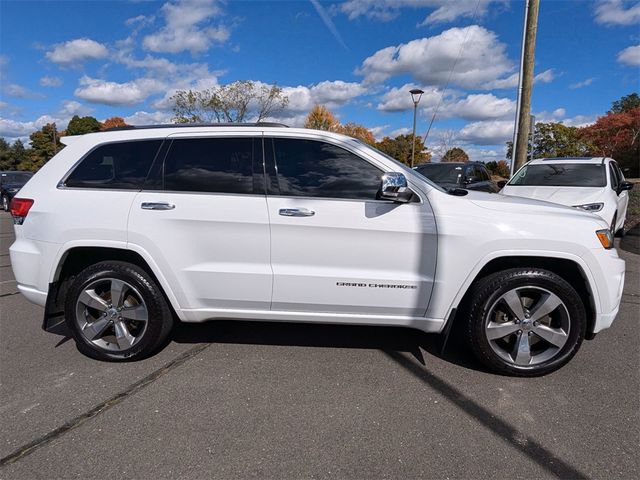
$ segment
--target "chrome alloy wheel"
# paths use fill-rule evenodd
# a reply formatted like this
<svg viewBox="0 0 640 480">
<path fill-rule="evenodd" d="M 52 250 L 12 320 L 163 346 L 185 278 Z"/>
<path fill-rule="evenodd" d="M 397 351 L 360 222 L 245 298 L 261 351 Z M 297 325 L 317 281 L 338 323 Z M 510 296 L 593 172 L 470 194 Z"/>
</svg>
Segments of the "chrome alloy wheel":
<svg viewBox="0 0 640 480">
<path fill-rule="evenodd" d="M 90 283 L 83 289 L 76 302 L 76 321 L 81 333 L 87 341 L 103 349 L 110 351 L 120 351 L 127 350 L 136 344 L 143 336 L 146 330 L 148 321 L 148 310 L 143 298 L 135 287 L 125 281 L 113 278 L 103 278 Z"/>
<path fill-rule="evenodd" d="M 509 290 L 497 299 L 491 307 L 485 321 L 485 335 L 493 351 L 504 360 L 516 366 L 527 366 L 539 364 L 555 357 L 566 343 L 569 337 L 570 317 L 566 306 L 556 294 L 540 287 L 526 286 Z"/>
</svg>

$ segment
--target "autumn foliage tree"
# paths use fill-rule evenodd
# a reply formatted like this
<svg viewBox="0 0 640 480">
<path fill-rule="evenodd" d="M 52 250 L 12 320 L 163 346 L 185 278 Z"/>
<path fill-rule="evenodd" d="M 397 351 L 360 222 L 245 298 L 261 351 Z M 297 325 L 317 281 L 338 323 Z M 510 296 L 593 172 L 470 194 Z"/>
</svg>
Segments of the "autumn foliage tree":
<svg viewBox="0 0 640 480">
<path fill-rule="evenodd" d="M 375 145 L 376 141 L 374 135 L 365 127 L 359 124 L 352 122 L 342 125 L 332 112 L 322 105 L 315 105 L 305 119 L 304 127 L 313 129 L 329 131 L 346 135 L 356 138 L 370 145 Z"/>
<path fill-rule="evenodd" d="M 415 165 L 426 163 L 431 161 L 431 154 L 425 147 L 424 142 L 421 136 L 416 136 L 414 139 L 412 134 L 400 135 L 394 138 L 388 137 L 384 137 L 380 142 L 376 143 L 375 147 L 395 159 L 407 165 L 411 165 L 412 143 L 412 139 L 415 143 Z"/>
<path fill-rule="evenodd" d="M 441 160 L 443 162 L 468 162 L 469 158 L 468 154 L 461 148 L 455 147 L 448 150 L 443 156 Z"/>
<path fill-rule="evenodd" d="M 594 124 L 581 129 L 581 136 L 591 146 L 590 153 L 595 156 L 603 156 L 615 158 L 623 169 L 629 169 L 629 176 L 637 177 L 640 173 L 640 106 L 616 113 L 609 113 L 603 117 L 599 117 Z"/>
<path fill-rule="evenodd" d="M 127 127 L 129 126 L 124 120 L 122 117 L 115 116 L 107 119 L 101 124 L 101 130 L 104 130 L 114 128 L 123 127 Z"/>
</svg>

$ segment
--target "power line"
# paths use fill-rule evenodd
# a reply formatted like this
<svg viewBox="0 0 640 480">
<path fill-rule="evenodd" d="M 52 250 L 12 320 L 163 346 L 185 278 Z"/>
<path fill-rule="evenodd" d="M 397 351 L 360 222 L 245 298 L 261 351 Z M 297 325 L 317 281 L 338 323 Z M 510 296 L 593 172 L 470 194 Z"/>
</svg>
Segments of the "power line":
<svg viewBox="0 0 640 480">
<path fill-rule="evenodd" d="M 456 67 L 461 56 L 463 50 L 467 42 L 470 29 L 475 23 L 476 18 L 479 5 L 481 0 L 477 0 L 477 1 L 472 18 L 471 25 L 468 26 L 465 33 L 465 37 L 459 51 L 457 56 L 450 70 L 447 81 L 444 87 L 440 98 L 432 117 L 423 141 L 423 143 L 426 143 L 429 134 L 443 100 L 444 96 L 452 77 L 452 75 Z"/>
</svg>

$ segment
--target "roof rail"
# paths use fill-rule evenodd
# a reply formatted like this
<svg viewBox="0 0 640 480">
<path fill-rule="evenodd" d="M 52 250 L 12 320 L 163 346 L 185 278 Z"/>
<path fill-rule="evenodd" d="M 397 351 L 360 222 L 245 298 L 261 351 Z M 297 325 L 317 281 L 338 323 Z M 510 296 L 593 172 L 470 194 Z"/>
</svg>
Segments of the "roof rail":
<svg viewBox="0 0 640 480">
<path fill-rule="evenodd" d="M 547 161 L 570 160 L 591 160 L 594 158 L 599 158 L 597 157 L 577 157 L 573 156 L 575 157 L 545 157 L 538 160 Z"/>
<path fill-rule="evenodd" d="M 113 127 L 103 130 L 104 131 L 116 131 L 129 130 L 146 129 L 169 128 L 207 127 L 271 127 L 288 128 L 288 125 L 274 122 L 256 122 L 254 123 L 186 123 L 168 124 L 146 125 L 133 125 Z"/>
</svg>

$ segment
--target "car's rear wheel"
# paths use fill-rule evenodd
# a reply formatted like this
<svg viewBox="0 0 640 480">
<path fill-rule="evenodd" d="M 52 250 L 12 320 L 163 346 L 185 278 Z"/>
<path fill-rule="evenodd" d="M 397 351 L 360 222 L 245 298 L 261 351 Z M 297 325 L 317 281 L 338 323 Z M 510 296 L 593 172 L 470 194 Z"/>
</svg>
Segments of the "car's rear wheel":
<svg viewBox="0 0 640 480">
<path fill-rule="evenodd" d="M 171 312 L 161 291 L 149 274 L 137 266 L 123 262 L 107 261 L 90 266 L 77 275 L 70 286 L 65 303 L 65 316 L 67 324 L 73 334 L 78 348 L 83 354 L 96 359 L 117 361 L 141 359 L 153 353 L 166 339 L 171 329 L 173 321 Z"/>
<path fill-rule="evenodd" d="M 566 364 L 578 350 L 586 334 L 586 313 L 581 298 L 569 283 L 557 275 L 547 270 L 534 268 L 520 268 L 497 272 L 487 277 L 474 286 L 470 301 L 470 316 L 467 333 L 471 347 L 478 359 L 488 367 L 500 373 L 519 376 L 538 376 L 552 372 Z"/>
</svg>

